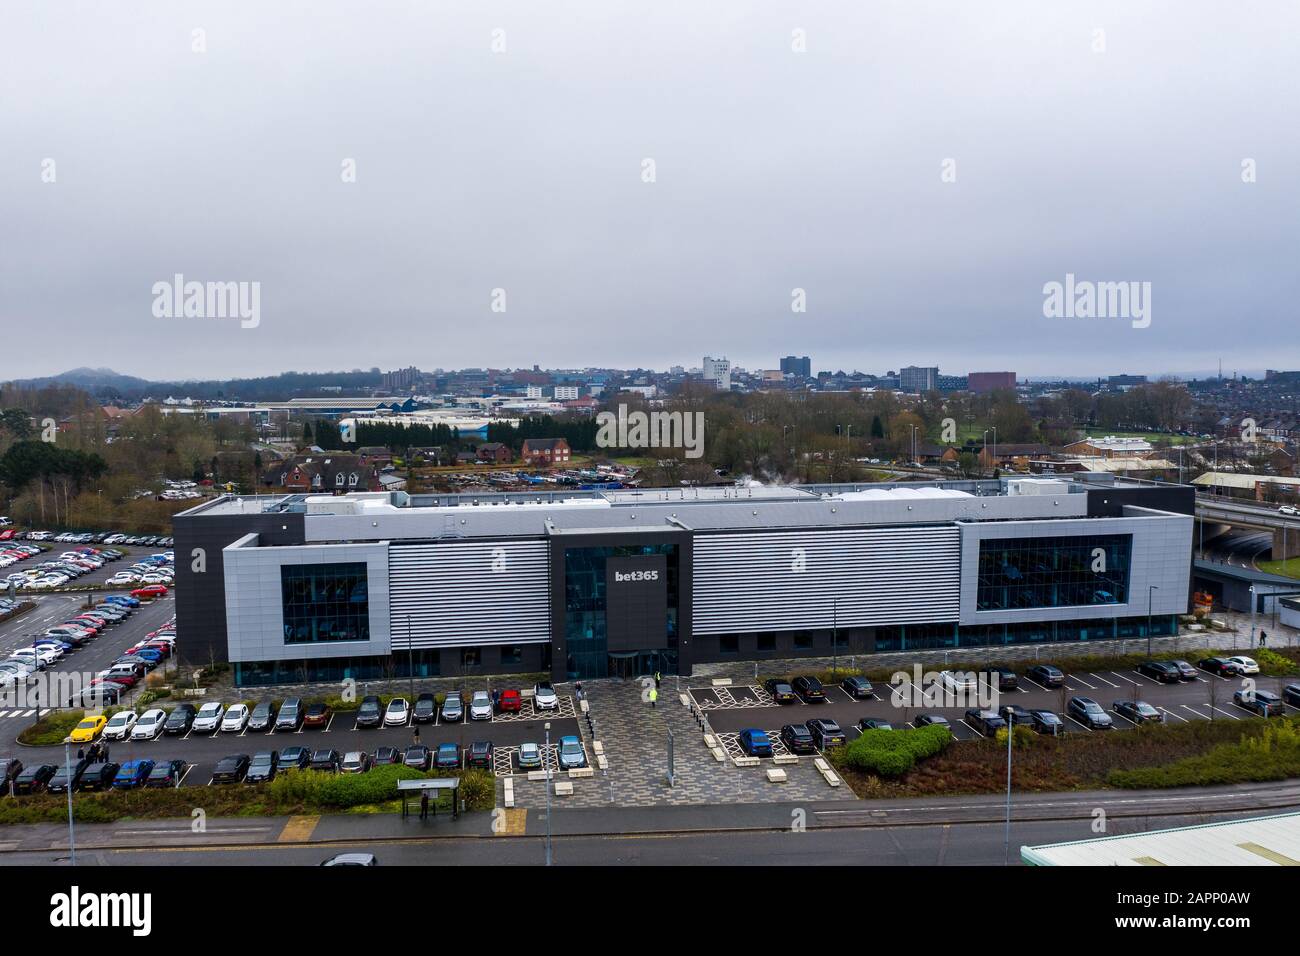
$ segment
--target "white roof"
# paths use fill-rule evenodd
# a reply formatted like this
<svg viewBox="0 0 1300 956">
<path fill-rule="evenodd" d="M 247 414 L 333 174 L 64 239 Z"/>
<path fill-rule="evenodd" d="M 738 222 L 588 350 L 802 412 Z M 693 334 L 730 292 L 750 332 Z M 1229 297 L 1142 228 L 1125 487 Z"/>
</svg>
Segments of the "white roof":
<svg viewBox="0 0 1300 956">
<path fill-rule="evenodd" d="M 1300 813 L 1285 814 L 1073 842 L 1021 848 L 1022 861 L 1031 865 L 1110 866 L 1300 866 Z"/>
<path fill-rule="evenodd" d="M 1210 471 L 1199 476 L 1191 483 L 1202 486 L 1215 486 L 1245 489 L 1253 489 L 1258 482 L 1269 483 L 1282 485 L 1293 485 L 1300 486 L 1300 478 L 1296 478 L 1268 475 L 1216 472 Z"/>
</svg>

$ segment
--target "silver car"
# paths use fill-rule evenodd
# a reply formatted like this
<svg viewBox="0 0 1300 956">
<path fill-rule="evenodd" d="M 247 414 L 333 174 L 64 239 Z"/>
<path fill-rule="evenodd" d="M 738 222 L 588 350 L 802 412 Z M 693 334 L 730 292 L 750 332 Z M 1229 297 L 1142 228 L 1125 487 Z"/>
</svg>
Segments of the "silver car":
<svg viewBox="0 0 1300 956">
<path fill-rule="evenodd" d="M 472 693 L 469 708 L 469 716 L 471 720 L 489 720 L 492 716 L 492 706 L 490 697 L 486 691 L 479 690 Z"/>
<path fill-rule="evenodd" d="M 458 691 L 447 692 L 441 710 L 441 720 L 448 722 L 457 722 L 463 718 L 464 714 L 461 696 Z"/>
</svg>

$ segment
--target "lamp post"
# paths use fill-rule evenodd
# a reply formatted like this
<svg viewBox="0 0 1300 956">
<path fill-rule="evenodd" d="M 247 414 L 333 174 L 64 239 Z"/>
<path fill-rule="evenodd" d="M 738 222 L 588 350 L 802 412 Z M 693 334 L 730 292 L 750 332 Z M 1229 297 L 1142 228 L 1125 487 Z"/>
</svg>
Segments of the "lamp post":
<svg viewBox="0 0 1300 956">
<path fill-rule="evenodd" d="M 1014 723 L 1009 714 L 1005 725 L 1008 739 L 1007 760 L 1006 800 L 1004 847 L 1004 866 L 1009 866 L 1009 854 L 1011 819 L 1012 779 L 1012 744 Z"/>
<path fill-rule="evenodd" d="M 1147 653 L 1149 658 L 1152 651 L 1152 614 L 1153 592 L 1160 587 L 1153 585 L 1149 585 L 1148 596 L 1148 613 L 1147 628 L 1148 644 Z"/>
<path fill-rule="evenodd" d="M 1248 647 L 1253 648 L 1255 645 L 1256 621 L 1257 597 L 1255 585 L 1251 584 L 1249 588 L 1251 607 L 1251 622 L 1250 639 Z"/>
<path fill-rule="evenodd" d="M 552 863 L 551 826 L 551 791 L 552 785 L 551 772 L 550 731 L 552 722 L 548 721 L 544 723 L 545 737 L 545 746 L 544 757 L 546 772 L 546 791 L 547 825 L 546 830 L 545 865 L 549 867 Z"/>
<path fill-rule="evenodd" d="M 832 648 L 833 654 L 832 677 L 837 673 L 838 652 L 837 606 L 838 604 L 838 596 L 833 597 L 833 625 Z"/>
<path fill-rule="evenodd" d="M 916 440 L 917 426 L 914 424 L 910 424 L 912 449 L 911 462 L 913 466 L 918 466 L 917 455 L 917 449 Z"/>
<path fill-rule="evenodd" d="M 67 807 L 69 834 L 70 860 L 71 866 L 76 867 L 75 836 L 72 799 L 73 781 L 71 763 L 70 736 L 65 741 L 65 772 L 68 780 L 67 793 Z"/>
<path fill-rule="evenodd" d="M 410 693 L 411 706 L 414 707 L 415 701 L 414 678 L 414 665 L 413 648 L 411 636 L 411 628 L 410 615 L 406 614 L 406 623 L 408 654 L 408 674 Z"/>
</svg>

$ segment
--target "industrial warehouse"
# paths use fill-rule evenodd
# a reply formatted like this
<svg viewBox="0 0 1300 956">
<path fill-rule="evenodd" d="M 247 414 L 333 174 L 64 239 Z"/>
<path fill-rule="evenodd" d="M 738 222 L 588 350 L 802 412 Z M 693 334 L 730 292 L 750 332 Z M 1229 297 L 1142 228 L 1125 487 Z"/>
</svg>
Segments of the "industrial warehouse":
<svg viewBox="0 0 1300 956">
<path fill-rule="evenodd" d="M 413 496 L 401 492 L 219 498 L 176 515 L 177 613 L 192 661 L 229 661 L 241 686 L 393 677 L 543 672 L 557 681 L 655 673 L 687 675 L 704 662 L 863 655 L 909 649 L 1094 640 L 1174 634 L 1190 599 L 1194 495 L 1190 487 L 1132 482 L 1106 475 L 1086 479 L 1030 478 L 886 484 L 660 489 L 528 494 Z"/>
</svg>

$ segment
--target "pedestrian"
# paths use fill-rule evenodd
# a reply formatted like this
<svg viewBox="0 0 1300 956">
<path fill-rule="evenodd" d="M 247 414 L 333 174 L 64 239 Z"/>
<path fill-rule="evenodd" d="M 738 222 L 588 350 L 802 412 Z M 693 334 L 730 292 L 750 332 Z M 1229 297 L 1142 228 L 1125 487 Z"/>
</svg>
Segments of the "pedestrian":
<svg viewBox="0 0 1300 956">
<path fill-rule="evenodd" d="M 661 683 L 662 677 L 661 673 L 657 670 L 654 674 L 654 680 L 656 689 L 660 687 Z"/>
<path fill-rule="evenodd" d="M 427 819 L 429 806 L 429 797 L 427 791 L 422 791 L 420 803 L 420 818 L 423 820 Z"/>
<path fill-rule="evenodd" d="M 1260 634 L 1259 645 L 1262 649 L 1266 647 L 1267 639 L 1267 633 L 1261 629 Z"/>
<path fill-rule="evenodd" d="M 105 763 L 109 763 L 109 745 L 105 743 L 101 745 L 100 758 L 101 762 Z"/>
<path fill-rule="evenodd" d="M 651 688 L 649 692 L 649 700 L 652 708 L 656 708 L 656 705 L 658 693 L 657 689 Z"/>
<path fill-rule="evenodd" d="M 413 745 L 418 746 L 420 745 L 419 725 L 413 725 L 413 732 L 412 737 L 413 741 Z"/>
<path fill-rule="evenodd" d="M 79 748 L 77 754 L 78 760 L 84 759 L 85 755 L 84 748 Z"/>
</svg>

